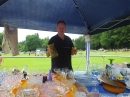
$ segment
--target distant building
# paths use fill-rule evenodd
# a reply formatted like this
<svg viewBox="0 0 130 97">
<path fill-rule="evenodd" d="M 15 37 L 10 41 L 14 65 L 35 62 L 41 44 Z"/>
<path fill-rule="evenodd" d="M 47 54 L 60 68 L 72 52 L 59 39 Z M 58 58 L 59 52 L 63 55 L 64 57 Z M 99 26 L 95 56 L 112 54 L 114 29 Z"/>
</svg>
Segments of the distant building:
<svg viewBox="0 0 130 97">
<path fill-rule="evenodd" d="M 36 50 L 36 56 L 40 56 L 41 51 L 40 50 Z"/>
<path fill-rule="evenodd" d="M 37 50 L 36 48 L 36 56 L 43 56 L 45 52 L 45 50 L 43 49 L 38 48 Z"/>
</svg>

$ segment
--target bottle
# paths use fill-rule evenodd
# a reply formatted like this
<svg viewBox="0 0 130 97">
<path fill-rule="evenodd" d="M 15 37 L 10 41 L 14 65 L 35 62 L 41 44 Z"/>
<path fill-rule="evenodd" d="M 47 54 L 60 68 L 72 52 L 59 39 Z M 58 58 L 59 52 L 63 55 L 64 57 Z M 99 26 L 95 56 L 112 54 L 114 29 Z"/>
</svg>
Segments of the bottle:
<svg viewBox="0 0 130 97">
<path fill-rule="evenodd" d="M 50 48 L 50 52 L 51 58 L 54 58 L 58 56 L 58 53 L 54 45 L 54 43 L 53 43 L 49 45 L 48 46 L 49 50 Z"/>
<path fill-rule="evenodd" d="M 50 70 L 49 73 L 48 77 L 48 81 L 52 81 L 52 70 Z"/>
<path fill-rule="evenodd" d="M 47 76 L 44 76 L 43 74 L 43 78 L 42 82 L 45 83 L 47 80 Z"/>
<path fill-rule="evenodd" d="M 26 64 L 22 70 L 23 75 L 23 79 L 28 79 L 28 75 L 27 77 L 28 73 L 28 66 Z"/>
</svg>

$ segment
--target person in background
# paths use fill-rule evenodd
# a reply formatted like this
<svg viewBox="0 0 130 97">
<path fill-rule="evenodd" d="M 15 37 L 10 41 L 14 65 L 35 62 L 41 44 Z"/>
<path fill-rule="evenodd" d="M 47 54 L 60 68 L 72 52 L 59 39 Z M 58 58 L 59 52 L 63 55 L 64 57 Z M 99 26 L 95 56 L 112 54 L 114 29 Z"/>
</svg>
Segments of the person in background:
<svg viewBox="0 0 130 97">
<path fill-rule="evenodd" d="M 0 58 L 0 65 L 2 65 L 3 58 L 1 57 Z M 0 55 L 1 56 L 1 53 Z"/>
<path fill-rule="evenodd" d="M 60 68 L 60 69 L 64 68 L 68 68 L 69 70 L 73 70 L 71 60 L 71 55 L 77 54 L 77 51 L 74 46 L 72 41 L 69 36 L 67 36 L 64 34 L 66 30 L 66 25 L 65 21 L 61 20 L 57 23 L 57 27 L 56 28 L 58 33 L 49 40 L 48 45 L 53 44 L 54 44 L 54 46 L 58 54 L 59 55 L 54 58 L 51 58 L 51 69 L 54 73 L 54 69 L 56 68 Z M 51 52 L 50 48 L 47 48 L 46 54 L 48 58 L 51 54 Z"/>
<path fill-rule="evenodd" d="M 29 52 L 29 57 L 30 55 L 30 50 Z"/>
</svg>

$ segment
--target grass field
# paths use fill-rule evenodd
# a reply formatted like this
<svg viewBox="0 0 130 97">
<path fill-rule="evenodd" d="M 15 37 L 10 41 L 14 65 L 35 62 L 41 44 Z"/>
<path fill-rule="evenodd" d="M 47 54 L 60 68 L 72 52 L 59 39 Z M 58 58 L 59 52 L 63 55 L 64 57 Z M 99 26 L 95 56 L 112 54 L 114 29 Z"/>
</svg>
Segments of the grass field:
<svg viewBox="0 0 130 97">
<path fill-rule="evenodd" d="M 3 61 L 1 67 L 0 65 L 1 70 L 3 68 L 11 69 L 9 68 L 17 67 L 21 70 L 25 65 L 27 65 L 29 70 L 31 71 L 44 72 L 48 72 L 51 66 L 51 59 L 46 57 L 44 58 L 35 58 L 34 56 L 34 54 L 31 54 L 29 59 L 29 57 L 27 58 L 13 58 L 15 57 L 9 58 L 3 58 Z M 105 68 L 105 64 L 109 64 L 110 63 L 108 59 L 113 58 L 111 59 L 116 59 L 112 62 L 115 63 L 120 64 L 121 66 L 122 62 L 130 62 L 130 58 L 128 58 L 130 53 L 130 52 L 90 52 L 90 64 L 95 64 L 99 66 L 103 66 L 103 64 Z M 79 70 L 86 70 L 86 61 L 85 52 L 78 52 L 78 54 L 73 56 L 72 60 L 72 64 L 74 71 Z M 17 56 L 26 56 L 26 57 L 29 55 L 27 54 L 21 54 Z M 11 54 L 7 54 L 7 55 L 2 54 L 2 56 L 11 56 Z M 102 56 L 106 56 L 104 57 L 104 64 L 103 62 L 103 60 Z M 127 56 L 125 57 L 115 57 L 117 56 Z M 30 57 L 34 57 L 34 58 L 32 58 Z M 99 57 L 100 56 L 102 57 Z"/>
</svg>

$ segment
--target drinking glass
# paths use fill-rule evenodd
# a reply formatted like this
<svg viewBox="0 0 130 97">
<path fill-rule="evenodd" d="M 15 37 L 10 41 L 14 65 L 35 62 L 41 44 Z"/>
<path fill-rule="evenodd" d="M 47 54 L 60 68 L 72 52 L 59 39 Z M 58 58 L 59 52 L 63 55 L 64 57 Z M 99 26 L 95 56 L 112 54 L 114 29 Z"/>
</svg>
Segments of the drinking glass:
<svg viewBox="0 0 130 97">
<path fill-rule="evenodd" d="M 116 96 L 118 97 L 130 97 L 130 93 L 121 93 Z"/>
<path fill-rule="evenodd" d="M 53 69 L 56 74 L 59 74 L 61 71 L 61 69 L 56 67 Z"/>
<path fill-rule="evenodd" d="M 68 73 L 70 71 L 67 67 L 63 67 L 62 70 L 63 72 Z"/>
<path fill-rule="evenodd" d="M 91 92 L 87 93 L 88 94 L 84 97 L 103 97 L 102 94 L 101 94 L 97 92 Z"/>
<path fill-rule="evenodd" d="M 1 84 L 4 78 L 3 72 L 1 70 L 0 72 L 0 84 Z"/>
<path fill-rule="evenodd" d="M 92 66 L 91 65 L 92 71 L 92 80 L 93 80 L 97 81 L 97 77 L 99 74 L 98 67 L 97 69 L 98 65 L 96 64 L 91 64 Z"/>
<path fill-rule="evenodd" d="M 86 97 L 86 94 L 83 92 L 76 92 L 75 95 L 75 97 Z M 88 96 L 87 95 L 87 97 L 88 97 Z"/>
<path fill-rule="evenodd" d="M 117 97 L 117 95 L 113 94 L 108 94 L 102 93 L 102 96 L 99 97 Z"/>
<path fill-rule="evenodd" d="M 130 89 L 130 75 L 126 75 L 128 76 L 124 76 L 124 81 L 127 86 L 128 89 Z"/>
<path fill-rule="evenodd" d="M 92 83 L 92 92 L 99 92 L 99 87 L 98 89 L 99 83 L 97 80 L 93 80 Z"/>
<path fill-rule="evenodd" d="M 73 79 L 74 79 L 74 72 L 71 70 L 67 73 L 68 77 L 68 78 Z"/>
<path fill-rule="evenodd" d="M 90 64 L 93 66 L 91 67 L 93 76 L 94 76 L 96 77 L 98 74 L 97 68 L 98 70 L 97 66 L 98 68 L 97 64 Z"/>
<path fill-rule="evenodd" d="M 62 97 L 60 96 L 64 97 L 69 90 L 69 89 L 64 83 L 60 82 L 45 82 L 41 87 L 41 91 L 43 96 L 44 94 L 49 96 L 50 97 Z"/>
<path fill-rule="evenodd" d="M 34 84 L 39 86 L 42 85 L 43 75 L 37 74 L 32 74 L 29 76 L 28 83 L 29 84 Z"/>
<path fill-rule="evenodd" d="M 35 86 L 33 85 L 29 85 L 25 88 L 20 88 L 16 94 L 16 97 L 39 97 L 39 93 L 38 88 L 35 84 Z"/>
<path fill-rule="evenodd" d="M 6 91 L 1 91 L 0 93 L 0 97 L 14 97 L 16 96 L 12 93 L 10 93 Z"/>
</svg>

